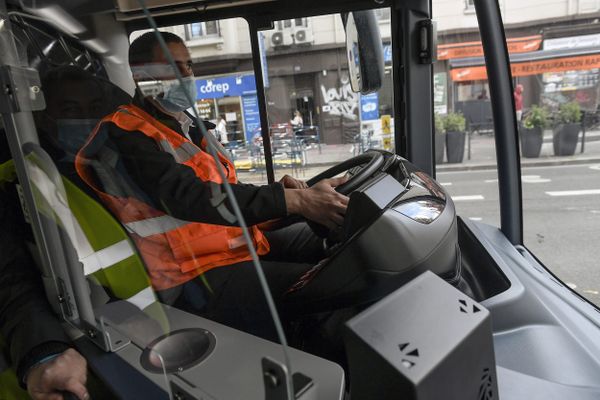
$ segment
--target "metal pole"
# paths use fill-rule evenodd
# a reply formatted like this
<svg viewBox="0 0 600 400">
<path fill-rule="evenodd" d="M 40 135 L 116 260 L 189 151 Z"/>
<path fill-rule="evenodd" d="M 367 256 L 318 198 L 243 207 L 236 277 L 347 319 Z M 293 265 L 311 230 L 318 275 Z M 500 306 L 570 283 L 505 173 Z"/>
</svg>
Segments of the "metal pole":
<svg viewBox="0 0 600 400">
<path fill-rule="evenodd" d="M 512 82 L 507 46 L 499 6 L 497 0 L 482 0 L 474 2 L 484 50 L 492 107 L 498 167 L 498 175 L 500 195 L 501 230 L 514 245 L 523 243 L 522 191 L 520 176 L 520 158 L 519 154 L 517 121 L 515 112 Z"/>
<path fill-rule="evenodd" d="M 261 124 L 261 134 L 263 141 L 265 160 L 265 165 L 268 183 L 272 183 L 275 181 L 272 155 L 272 151 L 267 113 L 266 96 L 262 71 L 262 67 L 260 57 L 260 50 L 258 38 L 258 32 L 256 24 L 254 20 L 249 20 L 249 30 L 253 60 L 253 65 L 256 84 L 257 95 Z"/>
<path fill-rule="evenodd" d="M 582 136 L 581 149 L 580 153 L 583 153 L 585 148 L 585 137 L 586 129 L 585 125 L 586 119 L 586 114 L 585 110 L 582 114 Z"/>
</svg>

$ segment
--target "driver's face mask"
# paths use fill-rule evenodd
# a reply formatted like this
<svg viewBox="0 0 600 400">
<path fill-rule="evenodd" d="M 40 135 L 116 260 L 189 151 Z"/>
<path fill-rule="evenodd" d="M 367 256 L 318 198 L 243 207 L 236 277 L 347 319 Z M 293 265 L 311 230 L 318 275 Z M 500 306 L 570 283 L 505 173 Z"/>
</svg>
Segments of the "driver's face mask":
<svg viewBox="0 0 600 400">
<path fill-rule="evenodd" d="M 155 99 L 167 110 L 173 112 L 180 112 L 192 107 L 197 96 L 197 92 L 194 75 L 185 77 L 180 81 L 176 79 L 169 81 L 163 81 L 163 85 L 166 86 L 165 94 L 162 98 L 158 97 Z"/>
<path fill-rule="evenodd" d="M 60 148 L 66 152 L 65 160 L 74 160 L 75 156 L 84 145 L 100 119 L 56 119 L 57 131 L 57 140 Z"/>
<path fill-rule="evenodd" d="M 173 76 L 172 66 L 162 63 L 148 63 L 131 67 L 133 76 L 136 81 L 148 80 L 159 82 L 163 88 L 164 96 L 154 98 L 165 110 L 172 112 L 181 112 L 193 106 L 197 96 L 197 90 L 193 74 L 183 77 L 181 81 L 177 79 L 162 79 L 156 77 L 162 77 Z"/>
</svg>

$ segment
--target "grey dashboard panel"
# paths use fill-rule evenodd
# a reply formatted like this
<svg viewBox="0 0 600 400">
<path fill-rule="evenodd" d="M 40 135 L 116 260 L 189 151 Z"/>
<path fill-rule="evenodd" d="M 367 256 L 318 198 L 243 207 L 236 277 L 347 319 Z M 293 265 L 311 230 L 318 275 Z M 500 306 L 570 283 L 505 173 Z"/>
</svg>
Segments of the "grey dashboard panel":
<svg viewBox="0 0 600 400">
<path fill-rule="evenodd" d="M 597 309 L 566 287 L 541 265 L 524 247 L 512 245 L 497 227 L 465 220 L 465 223 L 485 248 L 511 283 L 510 289 L 481 302 L 491 312 L 501 399 L 600 399 L 600 314 Z"/>
<path fill-rule="evenodd" d="M 164 306 L 170 325 L 170 331 L 193 329 L 204 329 L 214 336 L 214 346 L 209 354 L 202 361 L 187 369 L 168 375 L 170 379 L 190 395 L 199 399 L 212 400 L 230 400 L 234 399 L 255 400 L 265 400 L 265 393 L 261 363 L 264 356 L 283 364 L 284 357 L 280 345 L 262 339 L 171 307 Z M 321 400 L 341 400 L 344 393 L 344 373 L 341 367 L 334 363 L 295 349 L 290 349 L 292 372 L 299 372 L 312 379 L 314 385 L 310 393 L 300 399 Z M 149 372 L 140 363 L 144 348 L 153 335 L 143 334 L 139 331 L 152 331 L 152 321 L 138 321 L 133 324 L 119 324 L 120 330 L 132 339 L 133 343 L 119 350 L 117 354 L 146 377 L 166 391 L 168 382 L 161 373 Z M 107 320 L 110 321 L 110 315 L 106 315 Z"/>
</svg>

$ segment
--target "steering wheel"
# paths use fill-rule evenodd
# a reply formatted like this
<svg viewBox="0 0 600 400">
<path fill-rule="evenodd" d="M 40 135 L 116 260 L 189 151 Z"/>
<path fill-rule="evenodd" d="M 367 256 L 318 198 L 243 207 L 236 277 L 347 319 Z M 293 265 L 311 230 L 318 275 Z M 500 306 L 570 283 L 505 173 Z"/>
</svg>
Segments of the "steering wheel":
<svg viewBox="0 0 600 400">
<path fill-rule="evenodd" d="M 347 196 L 361 185 L 374 173 L 383 165 L 384 159 L 383 155 L 380 152 L 370 151 L 344 161 L 320 173 L 307 181 L 306 184 L 310 187 L 322 180 L 334 177 L 334 176 L 358 166 L 365 165 L 359 172 L 354 175 L 345 183 L 336 187 L 336 191 Z"/>
<path fill-rule="evenodd" d="M 321 180 L 331 178 L 343 172 L 362 165 L 366 165 L 361 170 L 354 175 L 345 183 L 336 187 L 335 190 L 341 194 L 348 195 L 355 190 L 361 185 L 383 165 L 384 161 L 383 155 L 380 152 L 370 151 L 344 161 L 322 172 L 310 179 L 306 182 L 309 187 L 313 186 Z M 269 223 L 267 230 L 276 230 L 293 224 L 303 220 L 302 216 L 296 215 L 291 215 Z M 329 229 L 322 225 L 312 221 L 306 221 L 317 236 L 327 237 Z"/>
</svg>

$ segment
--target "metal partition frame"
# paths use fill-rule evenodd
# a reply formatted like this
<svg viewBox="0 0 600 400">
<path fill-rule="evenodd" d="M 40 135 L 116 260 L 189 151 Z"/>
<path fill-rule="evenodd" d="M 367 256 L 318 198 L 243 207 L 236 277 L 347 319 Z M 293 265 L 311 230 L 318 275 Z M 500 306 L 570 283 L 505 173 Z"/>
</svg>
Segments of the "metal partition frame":
<svg viewBox="0 0 600 400">
<path fill-rule="evenodd" d="M 506 40 L 499 7 L 497 0 L 474 0 L 475 7 L 485 56 L 493 117 L 498 168 L 501 226 L 502 231 L 512 244 L 523 244 L 523 235 L 522 191 L 520 176 L 520 161 L 517 124 L 513 95 L 512 78 Z"/>
</svg>

